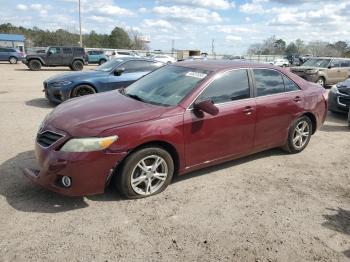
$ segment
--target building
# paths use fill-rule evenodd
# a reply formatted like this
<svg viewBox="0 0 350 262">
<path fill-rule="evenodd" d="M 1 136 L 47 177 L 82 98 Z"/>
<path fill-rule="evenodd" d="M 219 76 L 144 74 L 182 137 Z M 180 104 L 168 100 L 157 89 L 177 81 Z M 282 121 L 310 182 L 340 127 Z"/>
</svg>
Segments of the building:
<svg viewBox="0 0 350 262">
<path fill-rule="evenodd" d="M 24 49 L 24 47 L 25 38 L 23 35 L 9 34 L 1 34 L 0 32 L 0 47 L 10 47 L 18 49 L 22 52 L 26 51 Z"/>
</svg>

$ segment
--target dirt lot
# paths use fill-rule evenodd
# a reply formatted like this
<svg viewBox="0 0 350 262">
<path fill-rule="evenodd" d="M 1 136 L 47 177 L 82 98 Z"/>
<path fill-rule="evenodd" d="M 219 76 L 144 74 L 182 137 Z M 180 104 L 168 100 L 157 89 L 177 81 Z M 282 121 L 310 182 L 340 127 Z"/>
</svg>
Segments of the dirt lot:
<svg viewBox="0 0 350 262">
<path fill-rule="evenodd" d="M 24 65 L 10 65 L 4 62 L 0 67 L 0 149 L 0 261 L 222 261 L 348 261 L 350 257 L 350 132 L 346 127 L 346 117 L 330 114 L 323 128 L 316 133 L 305 151 L 296 155 L 289 155 L 278 149 L 268 151 L 191 174 L 175 180 L 166 191 L 153 197 L 134 201 L 123 200 L 111 189 L 103 195 L 80 198 L 66 198 L 38 187 L 22 176 L 21 168 L 36 166 L 33 150 L 34 139 L 39 123 L 52 108 L 43 97 L 42 81 L 52 75 L 63 73 L 66 69 L 48 69 L 38 72 L 28 71 Z"/>
</svg>

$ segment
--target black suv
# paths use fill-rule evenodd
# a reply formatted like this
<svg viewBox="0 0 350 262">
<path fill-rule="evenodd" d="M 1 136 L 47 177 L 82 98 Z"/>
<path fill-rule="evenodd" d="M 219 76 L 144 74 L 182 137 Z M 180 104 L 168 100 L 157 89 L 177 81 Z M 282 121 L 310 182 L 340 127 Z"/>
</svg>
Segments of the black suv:
<svg viewBox="0 0 350 262">
<path fill-rule="evenodd" d="M 25 59 L 21 61 L 27 65 L 30 70 L 36 71 L 40 70 L 42 66 L 50 67 L 61 66 L 68 66 L 71 70 L 78 71 L 82 70 L 84 65 L 88 63 L 88 57 L 85 52 L 84 48 L 80 47 L 65 47 L 59 46 L 61 47 L 48 47 L 44 53 L 39 53 L 27 55 Z"/>
</svg>

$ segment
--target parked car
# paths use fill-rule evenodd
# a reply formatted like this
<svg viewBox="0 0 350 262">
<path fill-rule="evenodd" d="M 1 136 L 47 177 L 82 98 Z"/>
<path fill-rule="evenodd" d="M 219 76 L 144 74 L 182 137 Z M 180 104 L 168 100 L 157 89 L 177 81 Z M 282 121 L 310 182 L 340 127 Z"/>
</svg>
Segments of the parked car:
<svg viewBox="0 0 350 262">
<path fill-rule="evenodd" d="M 276 59 L 273 61 L 273 65 L 281 67 L 288 67 L 290 64 L 288 60 L 287 59 L 283 59 L 279 58 L 281 59 Z"/>
<path fill-rule="evenodd" d="M 316 84 L 307 82 L 293 74 L 268 65 L 237 62 L 208 60 L 209 61 L 187 61 L 165 66 L 145 76 L 125 89 L 70 100 L 58 106 L 46 117 L 40 127 L 36 140 L 36 155 L 42 170 L 25 169 L 24 174 L 35 182 L 51 190 L 70 196 L 86 195 L 102 193 L 109 181 L 113 181 L 122 195 L 128 198 L 137 198 L 149 196 L 163 191 L 171 181 L 174 174 L 182 175 L 188 172 L 275 147 L 282 147 L 290 153 L 300 153 L 308 144 L 311 137 L 325 120 L 327 109 L 325 97 L 325 89 Z"/>
<path fill-rule="evenodd" d="M 154 60 L 165 63 L 166 64 L 168 64 L 173 63 L 178 61 L 173 57 L 172 57 L 168 55 L 160 54 L 158 55 L 154 55 L 153 58 Z"/>
<path fill-rule="evenodd" d="M 88 63 L 91 64 L 98 64 L 100 65 L 108 61 L 109 59 L 109 57 L 103 52 L 105 51 L 99 50 L 91 50 L 87 52 L 88 58 Z"/>
<path fill-rule="evenodd" d="M 343 82 L 341 82 L 331 88 L 328 98 L 329 104 L 329 110 L 332 112 L 345 113 L 346 115 L 349 111 L 350 99 L 350 79 L 348 79 Z"/>
<path fill-rule="evenodd" d="M 12 48 L 4 48 L 0 47 L 0 61 L 7 61 L 12 64 L 16 64 L 18 61 L 23 59 L 23 53 L 16 49 Z"/>
<path fill-rule="evenodd" d="M 45 95 L 51 103 L 60 103 L 68 99 L 75 97 L 108 91 L 124 87 L 126 87 L 144 75 L 165 64 L 147 59 L 128 57 L 121 58 L 113 59 L 90 71 L 67 73 L 51 77 L 43 82 Z"/>
<path fill-rule="evenodd" d="M 340 58 L 311 58 L 299 67 L 292 67 L 290 71 L 294 73 L 308 81 L 317 83 L 323 86 L 332 85 L 338 83 L 347 79 L 350 75 L 350 59 Z"/>
<path fill-rule="evenodd" d="M 68 66 L 71 70 L 75 71 L 79 71 L 83 69 L 84 65 L 88 63 L 88 57 L 85 52 L 84 48 L 80 47 L 70 47 L 66 46 L 54 47 L 53 46 L 47 48 L 45 53 L 39 53 L 27 55 L 25 59 L 22 60 L 23 63 L 27 65 L 30 70 L 37 71 L 44 67 Z"/>
</svg>

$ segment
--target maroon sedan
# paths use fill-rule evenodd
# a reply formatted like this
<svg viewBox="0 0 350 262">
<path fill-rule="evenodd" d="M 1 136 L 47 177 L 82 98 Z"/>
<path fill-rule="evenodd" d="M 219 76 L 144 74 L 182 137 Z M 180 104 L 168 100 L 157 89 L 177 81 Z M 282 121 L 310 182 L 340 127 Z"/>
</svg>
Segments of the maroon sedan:
<svg viewBox="0 0 350 262">
<path fill-rule="evenodd" d="M 145 76 L 126 89 L 97 94 L 71 100 L 60 105 L 45 118 L 38 133 L 36 141 L 36 157 L 41 167 L 41 171 L 25 169 L 24 174 L 37 183 L 49 189 L 65 195 L 76 196 L 102 193 L 109 181 L 113 181 L 122 195 L 128 198 L 135 198 L 149 196 L 163 191 L 171 181 L 174 174 L 182 175 L 191 171 L 272 148 L 281 147 L 291 153 L 301 152 L 308 144 L 312 134 L 322 125 L 326 117 L 327 107 L 325 96 L 325 89 L 316 84 L 307 82 L 295 75 L 273 66 L 229 61 L 187 61 L 163 67 Z"/>
</svg>

